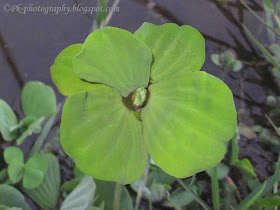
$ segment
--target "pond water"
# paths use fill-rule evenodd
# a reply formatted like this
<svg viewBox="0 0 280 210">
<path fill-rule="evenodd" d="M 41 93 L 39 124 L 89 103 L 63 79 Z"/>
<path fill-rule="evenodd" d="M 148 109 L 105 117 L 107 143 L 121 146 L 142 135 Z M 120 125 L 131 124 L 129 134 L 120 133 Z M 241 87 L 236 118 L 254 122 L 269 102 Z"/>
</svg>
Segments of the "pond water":
<svg viewBox="0 0 280 210">
<path fill-rule="evenodd" d="M 253 120 L 260 122 L 264 121 L 263 113 L 266 108 L 264 104 L 268 90 L 274 90 L 274 94 L 279 94 L 279 90 L 272 82 L 270 76 L 264 76 L 269 67 L 262 64 L 264 60 L 256 48 L 242 31 L 240 23 L 244 23 L 262 44 L 268 43 L 266 29 L 260 24 L 256 18 L 242 8 L 236 0 L 228 1 L 226 7 L 221 6 L 225 0 L 156 0 L 152 1 L 146 0 L 120 0 L 119 11 L 114 13 L 109 25 L 125 29 L 132 32 L 138 29 L 144 21 L 156 24 L 162 24 L 168 22 L 173 22 L 180 25 L 187 24 L 197 28 L 204 36 L 206 40 L 206 61 L 202 70 L 206 71 L 221 78 L 232 89 L 235 99 L 237 109 L 242 108 L 251 113 Z M 96 1 L 88 0 L 65 0 L 53 1 L 37 0 L 35 4 L 33 0 L 22 1 L 18 0 L 2 0 L 0 4 L 0 90 L 0 98 L 4 99 L 20 116 L 20 95 L 23 84 L 32 80 L 39 80 L 55 88 L 51 80 L 49 69 L 58 53 L 66 47 L 74 43 L 82 43 L 89 33 L 96 14 L 83 14 L 79 12 L 65 14 L 61 13 L 57 14 L 51 13 L 47 14 L 37 13 L 20 14 L 16 12 L 4 12 L 1 6 L 6 4 L 15 5 L 20 3 L 24 6 L 34 5 L 47 6 L 72 6 L 77 3 L 83 6 L 95 6 Z M 271 172 L 268 166 L 269 162 L 276 157 L 271 152 L 260 146 L 257 140 L 248 140 L 242 137 L 240 141 L 240 158 L 248 157 L 252 162 L 258 175 L 264 180 Z M 253 68 L 245 66 L 240 73 L 226 73 L 213 64 L 210 57 L 212 53 L 219 53 L 228 48 L 234 50 L 240 60 L 257 64 Z M 258 13 L 263 16 L 261 1 L 250 0 L 251 4 Z M 63 97 L 56 91 L 58 101 L 62 101 Z M 244 117 L 244 123 L 248 123 L 248 118 Z"/>
</svg>

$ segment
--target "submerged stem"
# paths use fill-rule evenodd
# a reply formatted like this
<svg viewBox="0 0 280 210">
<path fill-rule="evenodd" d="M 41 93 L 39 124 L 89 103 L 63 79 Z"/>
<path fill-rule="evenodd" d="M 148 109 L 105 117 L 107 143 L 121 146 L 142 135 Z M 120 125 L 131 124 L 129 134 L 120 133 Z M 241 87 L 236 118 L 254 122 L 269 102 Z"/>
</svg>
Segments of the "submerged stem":
<svg viewBox="0 0 280 210">
<path fill-rule="evenodd" d="M 120 183 L 116 183 L 116 184 L 114 195 L 114 199 L 113 208 L 114 210 L 118 210 L 120 209 L 120 205 L 121 189 L 121 185 Z"/>
</svg>

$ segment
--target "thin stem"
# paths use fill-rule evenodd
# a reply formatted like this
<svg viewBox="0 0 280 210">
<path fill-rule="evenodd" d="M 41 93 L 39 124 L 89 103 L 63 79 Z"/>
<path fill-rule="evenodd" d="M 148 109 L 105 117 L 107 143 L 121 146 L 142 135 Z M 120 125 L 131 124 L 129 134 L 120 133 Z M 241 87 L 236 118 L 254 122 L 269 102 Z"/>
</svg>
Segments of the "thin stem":
<svg viewBox="0 0 280 210">
<path fill-rule="evenodd" d="M 110 11 L 107 16 L 104 22 L 100 28 L 107 26 L 112 16 L 120 1 L 121 0 L 115 0 L 112 6 Z"/>
<path fill-rule="evenodd" d="M 176 210 L 182 210 L 181 207 L 176 204 L 170 197 L 169 193 L 167 192 L 166 198 L 167 198 L 170 203 L 174 208 Z"/>
<path fill-rule="evenodd" d="M 179 184 L 188 192 L 189 192 L 193 195 L 195 199 L 205 210 L 209 210 L 211 209 L 198 195 L 193 191 L 189 188 L 187 186 L 181 179 L 178 178 L 176 179 Z"/>
<path fill-rule="evenodd" d="M 217 174 L 217 167 L 215 167 L 210 170 L 212 170 L 211 177 L 211 184 L 212 198 L 214 209 L 215 210 L 220 210 L 220 203 L 219 186 Z"/>
<path fill-rule="evenodd" d="M 119 210 L 120 208 L 120 202 L 121 190 L 121 186 L 123 186 L 119 183 L 116 183 L 115 191 L 114 194 L 114 198 L 113 209 L 115 210 Z"/>
<path fill-rule="evenodd" d="M 150 158 L 148 157 L 146 168 L 143 176 L 141 181 L 144 186 L 145 186 L 147 181 L 149 172 L 150 164 Z M 135 210 L 138 210 L 139 206 L 143 193 L 143 189 L 141 188 L 139 188 L 137 194 L 135 208 Z"/>
<path fill-rule="evenodd" d="M 61 104 L 58 104 L 57 109 L 57 110 L 56 114 L 48 119 L 41 133 L 40 134 L 32 147 L 30 152 L 29 155 L 30 156 L 39 152 L 48 134 L 55 122 L 55 120 L 59 112 L 60 112 Z"/>
</svg>

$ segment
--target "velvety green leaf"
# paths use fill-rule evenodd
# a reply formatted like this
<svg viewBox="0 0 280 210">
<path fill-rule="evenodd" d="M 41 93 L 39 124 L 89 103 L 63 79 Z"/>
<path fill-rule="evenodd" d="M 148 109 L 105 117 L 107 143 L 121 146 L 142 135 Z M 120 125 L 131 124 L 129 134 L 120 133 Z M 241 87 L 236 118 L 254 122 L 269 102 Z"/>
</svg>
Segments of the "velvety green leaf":
<svg viewBox="0 0 280 210">
<path fill-rule="evenodd" d="M 264 182 L 264 183 L 256 188 L 248 195 L 241 201 L 237 207 L 238 210 L 242 210 L 247 209 L 259 198 L 263 191 L 266 185 L 266 182 Z"/>
<path fill-rule="evenodd" d="M 280 196 L 274 196 L 270 197 L 262 198 L 256 200 L 255 203 L 258 206 L 270 208 L 271 207 L 279 207 L 280 205 Z"/>
<path fill-rule="evenodd" d="M 105 206 L 105 208 L 103 209 L 109 210 L 113 210 L 114 199 L 114 195 L 116 184 L 117 183 L 104 181 L 99 180 L 95 180 L 96 186 L 96 190 L 95 197 L 94 206 L 98 206 L 104 202 Z M 125 186 L 122 186 L 121 189 L 120 205 L 120 209 L 127 210 L 132 210 L 132 200 Z"/>
<path fill-rule="evenodd" d="M 73 64 L 72 66 L 73 57 L 80 53 L 83 47 L 83 44 L 74 44 L 64 49 L 56 58 L 51 68 L 51 76 L 54 83 L 58 89 L 60 93 L 64 95 L 64 96 L 68 96 L 72 94 L 73 93 L 80 92 L 86 90 L 91 90 L 95 88 L 96 84 L 92 84 L 81 79 L 74 73 Z"/>
<path fill-rule="evenodd" d="M 10 132 L 10 128 L 15 125 L 16 125 L 18 121 L 16 115 L 7 103 L 1 99 L 0 100 L 0 133 L 1 133 L 4 140 L 9 141 L 13 140 L 16 136 L 16 132 Z"/>
<path fill-rule="evenodd" d="M 250 162 L 247 158 L 244 158 L 244 159 L 233 162 L 233 166 L 234 165 L 241 169 L 245 176 L 249 178 L 256 177 L 256 175 L 252 166 Z"/>
<path fill-rule="evenodd" d="M 30 210 L 30 208 L 28 204 L 25 201 L 24 197 L 21 192 L 20 192 L 15 188 L 11 186 L 7 185 L 0 185 L 0 205 L 2 205 L 10 207 L 18 207 L 23 209 L 24 210 Z"/>
<path fill-rule="evenodd" d="M 36 129 L 38 129 L 39 128 L 41 124 L 45 119 L 44 117 L 41 117 L 37 119 L 32 122 L 27 128 L 20 136 L 16 141 L 18 146 L 19 145 L 22 144 L 23 141 L 30 135 L 34 132 L 35 134 Z"/>
<path fill-rule="evenodd" d="M 33 117 L 37 118 L 44 117 L 49 117 L 55 114 L 56 112 L 56 100 L 55 95 L 53 89 L 49 86 L 43 84 L 43 83 L 36 81 L 31 81 L 33 82 L 28 82 L 24 87 L 23 89 L 21 98 L 22 106 L 23 111 L 26 117 Z"/>
<path fill-rule="evenodd" d="M 141 111 L 142 121 L 144 125 L 143 130 L 145 143 L 152 158 L 164 171 L 173 176 L 180 177 L 187 177 L 218 164 L 223 159 L 226 149 L 225 142 L 231 139 L 235 132 L 236 128 L 237 120 L 236 112 L 232 94 L 229 88 L 219 79 L 205 72 L 190 72 L 180 71 L 166 79 L 149 86 L 150 96 L 148 103 Z"/>
<path fill-rule="evenodd" d="M 77 166 L 81 171 L 98 179 L 118 182 L 124 184 L 130 183 L 139 179 L 145 168 L 147 157 L 147 153 L 143 141 L 141 124 L 135 117 L 132 111 L 126 108 L 123 103 L 122 98 L 117 90 L 108 87 L 104 87 L 95 90 L 72 94 L 66 102 L 63 109 L 61 125 L 61 143 L 64 150 L 70 157 L 74 158 Z"/>
<path fill-rule="evenodd" d="M 86 209 L 91 206 L 93 199 L 96 187 L 95 183 L 93 182 L 93 178 L 89 176 L 85 176 L 80 183 L 67 197 L 63 202 L 61 206 L 60 210 L 69 210 Z"/>
<path fill-rule="evenodd" d="M 44 156 L 47 158 L 48 162 L 48 168 L 43 181 L 40 185 L 32 189 L 30 189 L 22 188 L 25 194 L 26 194 L 42 208 L 45 209 L 55 209 L 59 197 L 60 179 L 60 171 L 58 162 L 57 158 L 53 155 L 52 154 L 48 154 Z"/>
<path fill-rule="evenodd" d="M 24 162 L 24 158 L 23 153 L 19 148 L 15 147 L 9 147 L 4 150 L 4 158 L 6 163 L 9 164 L 14 160 L 16 160 L 20 162 Z"/>
<path fill-rule="evenodd" d="M 97 30 L 90 34 L 85 41 L 83 49 L 81 53 L 74 57 L 73 64 L 74 70 L 79 77 L 87 81 L 101 83 L 118 89 L 125 98 L 127 96 L 138 88 L 145 87 L 149 84 L 150 68 L 152 60 L 152 55 L 150 49 L 142 42 L 137 39 L 128 31 L 111 27 L 105 27 L 105 28 Z"/>
<path fill-rule="evenodd" d="M 44 176 L 47 171 L 48 167 L 48 162 L 46 157 L 41 154 L 36 154 L 32 156 L 31 157 L 26 163 L 24 168 L 23 181 L 23 186 L 28 189 L 31 189 L 36 187 L 42 183 L 44 179 Z"/>
<path fill-rule="evenodd" d="M 232 65 L 232 71 L 237 72 L 241 70 L 242 68 L 242 64 L 239 60 L 235 60 Z"/>
<path fill-rule="evenodd" d="M 196 70 L 200 70 L 205 60 L 205 44 L 203 36 L 194 28 L 190 26 L 186 25 L 179 27 L 177 24 L 169 23 L 159 26 L 154 25 L 150 23 L 144 23 L 134 34 L 137 38 L 143 41 L 151 49 L 153 56 L 153 62 L 151 70 L 151 78 L 154 83 L 173 74 L 178 71 L 184 70 L 186 72 Z"/>
<path fill-rule="evenodd" d="M 12 183 L 16 183 L 20 181 L 22 177 L 23 173 L 24 162 L 20 161 L 14 159 L 14 160 L 10 161 L 12 162 L 8 165 L 8 171 L 9 177 L 12 182 Z"/>
</svg>

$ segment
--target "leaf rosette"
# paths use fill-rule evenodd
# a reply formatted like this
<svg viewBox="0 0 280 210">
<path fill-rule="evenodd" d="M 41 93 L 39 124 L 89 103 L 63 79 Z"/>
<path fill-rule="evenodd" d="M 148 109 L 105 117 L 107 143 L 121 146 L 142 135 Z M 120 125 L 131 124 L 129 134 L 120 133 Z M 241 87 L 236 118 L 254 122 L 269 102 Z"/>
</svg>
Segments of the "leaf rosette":
<svg viewBox="0 0 280 210">
<path fill-rule="evenodd" d="M 175 24 L 166 24 L 158 26 L 146 22 L 133 34 L 124 30 L 112 27 L 107 27 L 95 31 L 88 36 L 83 44 L 70 45 L 59 54 L 51 68 L 51 76 L 60 93 L 69 97 L 64 105 L 61 123 L 61 144 L 66 153 L 75 160 L 77 167 L 86 174 L 98 179 L 118 182 L 124 184 L 131 183 L 139 179 L 145 169 L 148 153 L 159 167 L 169 174 L 180 178 L 189 176 L 217 165 L 222 159 L 226 150 L 225 144 L 234 135 L 236 127 L 236 112 L 232 94 L 229 88 L 219 79 L 205 72 L 200 71 L 205 59 L 205 45 L 203 36 L 193 27 L 184 25 L 180 27 Z"/>
</svg>

